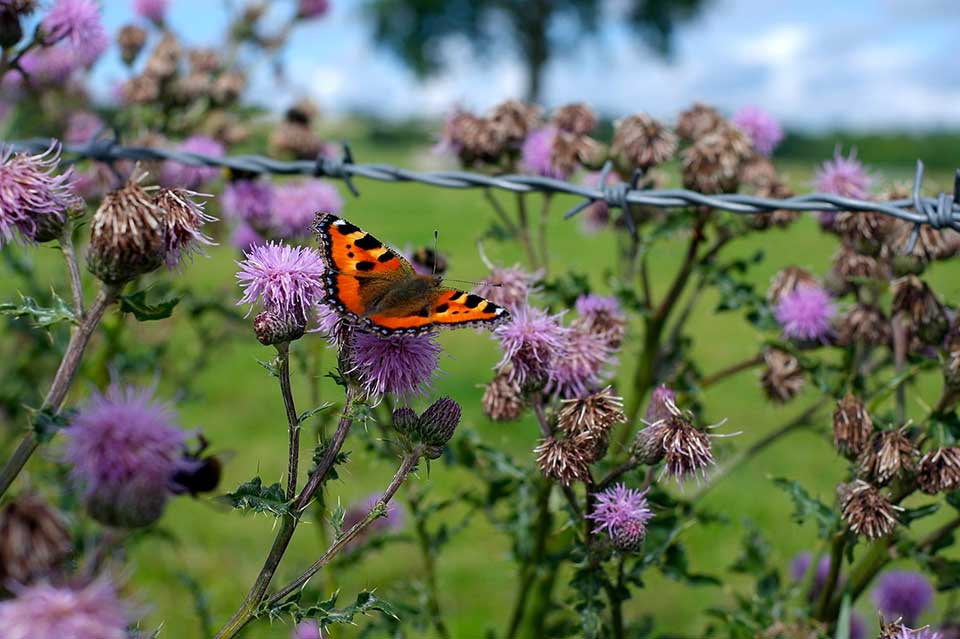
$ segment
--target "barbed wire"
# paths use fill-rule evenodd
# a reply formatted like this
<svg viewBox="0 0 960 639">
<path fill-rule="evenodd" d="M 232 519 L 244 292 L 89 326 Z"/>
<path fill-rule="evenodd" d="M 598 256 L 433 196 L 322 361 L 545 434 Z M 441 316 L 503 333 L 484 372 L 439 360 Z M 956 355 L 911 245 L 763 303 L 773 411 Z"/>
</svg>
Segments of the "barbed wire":
<svg viewBox="0 0 960 639">
<path fill-rule="evenodd" d="M 608 162 L 604 167 L 597 187 L 545 177 L 519 174 L 495 175 L 459 170 L 418 171 L 380 163 L 356 163 L 348 145 L 344 142 L 340 157 L 321 155 L 315 160 L 282 161 L 259 155 L 215 156 L 172 149 L 121 145 L 115 135 L 109 137 L 100 135 L 85 144 L 64 144 L 61 149 L 66 154 L 112 164 L 121 160 L 144 161 L 170 160 L 189 166 L 215 166 L 252 174 L 305 175 L 342 180 L 354 196 L 360 196 L 352 178 L 358 177 L 385 182 L 410 182 L 445 188 L 464 189 L 477 188 L 496 189 L 517 193 L 555 193 L 582 197 L 583 201 L 566 212 L 565 218 L 573 217 L 592 203 L 605 202 L 608 206 L 623 210 L 629 205 L 640 205 L 666 209 L 690 206 L 704 206 L 744 214 L 768 214 L 779 210 L 802 211 L 825 211 L 880 212 L 914 224 L 914 229 L 904 250 L 911 251 L 916 243 L 921 225 L 928 225 L 936 229 L 951 228 L 960 232 L 960 171 L 956 173 L 953 194 L 940 193 L 935 197 L 921 195 L 924 166 L 918 159 L 911 197 L 882 202 L 844 197 L 825 193 L 810 193 L 781 199 L 740 194 L 707 195 L 686 189 L 637 189 L 637 175 L 629 182 L 607 185 L 606 177 L 613 166 Z M 34 138 L 4 143 L 16 150 L 41 153 L 59 141 L 49 138 Z M 632 216 L 625 214 L 625 221 L 632 223 Z"/>
</svg>

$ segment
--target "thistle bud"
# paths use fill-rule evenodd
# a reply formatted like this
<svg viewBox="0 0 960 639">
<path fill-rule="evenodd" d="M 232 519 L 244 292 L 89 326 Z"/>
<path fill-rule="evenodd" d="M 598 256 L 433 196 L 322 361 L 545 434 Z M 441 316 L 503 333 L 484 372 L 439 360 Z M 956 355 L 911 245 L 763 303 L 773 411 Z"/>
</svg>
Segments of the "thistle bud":
<svg viewBox="0 0 960 639">
<path fill-rule="evenodd" d="M 305 325 L 294 315 L 282 315 L 269 311 L 263 311 L 255 317 L 253 324 L 255 336 L 263 345 L 273 345 L 295 341 L 304 335 Z"/>
<path fill-rule="evenodd" d="M 137 183 L 147 175 L 142 173 L 133 177 L 122 187 L 105 195 L 101 204 L 91 220 L 91 237 L 88 258 L 88 267 L 102 282 L 118 285 L 156 269 L 163 263 L 164 251 L 163 214 L 146 191 Z"/>
<path fill-rule="evenodd" d="M 122 27 L 118 33 L 117 38 L 117 42 L 123 62 L 128 66 L 132 65 L 142 51 L 147 39 L 147 34 L 146 30 L 139 26 L 131 24 Z"/>
<path fill-rule="evenodd" d="M 842 516 L 854 533 L 865 536 L 870 540 L 875 540 L 886 536 L 892 533 L 898 522 L 896 514 L 898 508 L 892 505 L 886 497 L 874 486 L 862 480 L 857 480 L 849 484 L 841 485 L 838 489 L 842 510 Z"/>
<path fill-rule="evenodd" d="M 397 431 L 405 435 L 410 435 L 414 433 L 418 423 L 418 417 L 415 411 L 408 407 L 398 407 L 392 412 L 393 426 Z"/>
<path fill-rule="evenodd" d="M 447 444 L 452 437 L 461 419 L 462 412 L 458 402 L 448 397 L 444 397 L 433 403 L 419 418 L 417 430 L 421 441 L 428 446 L 441 448 Z"/>
<path fill-rule="evenodd" d="M 639 464 L 643 465 L 654 466 L 662 460 L 665 454 L 663 446 L 663 421 L 659 421 L 648 426 L 642 430 L 638 431 L 631 446 L 630 451 L 631 458 Z"/>
<path fill-rule="evenodd" d="M 873 431 L 872 419 L 860 400 L 852 394 L 847 394 L 843 399 L 839 400 L 833 415 L 833 426 L 835 446 L 840 453 L 849 459 L 857 457 L 864 449 L 869 438 Z"/>
<path fill-rule="evenodd" d="M 73 548 L 71 536 L 63 516 L 40 497 L 34 494 L 24 494 L 9 502 L 0 513 L 0 583 L 11 583 L 25 584 L 50 574 L 69 556 Z"/>
<path fill-rule="evenodd" d="M 922 490 L 926 493 L 932 495 L 942 492 L 953 491 L 960 487 L 960 448 L 954 447 L 941 447 L 924 455 L 920 461 L 918 468 L 917 482 Z"/>
</svg>

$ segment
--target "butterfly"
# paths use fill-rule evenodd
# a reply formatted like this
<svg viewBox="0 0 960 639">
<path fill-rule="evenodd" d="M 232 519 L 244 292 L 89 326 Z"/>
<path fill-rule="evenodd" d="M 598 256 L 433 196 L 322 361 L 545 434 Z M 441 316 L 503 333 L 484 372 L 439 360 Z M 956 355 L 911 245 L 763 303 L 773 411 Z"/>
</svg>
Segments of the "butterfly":
<svg viewBox="0 0 960 639">
<path fill-rule="evenodd" d="M 326 302 L 340 313 L 363 324 L 381 335 L 417 334 L 439 327 L 454 327 L 491 325 L 507 319 L 509 315 L 505 309 L 477 295 L 448 287 L 442 286 L 442 278 L 436 275 L 420 275 L 400 253 L 386 246 L 370 234 L 349 222 L 330 213 L 319 213 L 313 227 L 326 267 L 323 283 Z"/>
</svg>

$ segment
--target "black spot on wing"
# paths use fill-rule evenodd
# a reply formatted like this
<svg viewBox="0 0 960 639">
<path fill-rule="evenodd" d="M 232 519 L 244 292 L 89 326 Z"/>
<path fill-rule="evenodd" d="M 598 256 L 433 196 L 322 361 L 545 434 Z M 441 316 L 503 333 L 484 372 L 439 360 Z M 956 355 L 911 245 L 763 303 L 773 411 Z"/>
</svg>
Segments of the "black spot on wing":
<svg viewBox="0 0 960 639">
<path fill-rule="evenodd" d="M 356 232 L 361 231 L 358 227 L 348 222 L 344 221 L 342 223 L 334 225 L 342 235 L 349 235 Z"/>
<path fill-rule="evenodd" d="M 466 297 L 465 306 L 472 309 L 477 307 L 480 303 L 484 301 L 483 298 L 473 294 L 471 294 Z"/>
<path fill-rule="evenodd" d="M 395 258 L 395 254 L 391 251 L 387 250 L 380 255 L 377 259 L 380 263 L 384 263 L 389 261 Z"/>
<path fill-rule="evenodd" d="M 381 242 L 369 234 L 367 234 L 354 241 L 356 246 L 362 249 L 371 250 L 379 248 L 383 246 Z M 352 227 L 356 230 L 360 230 L 355 227 Z"/>
<path fill-rule="evenodd" d="M 435 309 L 437 313 L 443 313 L 447 311 L 449 307 L 449 305 L 445 303 L 438 305 Z"/>
<path fill-rule="evenodd" d="M 373 270 L 376 266 L 374 262 L 368 261 L 359 261 L 355 266 L 356 270 L 361 271 L 369 271 Z"/>
<path fill-rule="evenodd" d="M 425 307 L 421 308 L 417 313 L 417 315 L 421 317 L 426 318 L 430 317 L 430 313 L 429 308 L 425 306 Z"/>
</svg>

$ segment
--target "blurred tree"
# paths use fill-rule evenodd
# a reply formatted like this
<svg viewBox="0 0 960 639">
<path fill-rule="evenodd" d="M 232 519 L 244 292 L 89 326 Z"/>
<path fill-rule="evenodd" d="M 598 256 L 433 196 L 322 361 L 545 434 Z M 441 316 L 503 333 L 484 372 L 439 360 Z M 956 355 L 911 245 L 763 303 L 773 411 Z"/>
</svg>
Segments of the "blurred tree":
<svg viewBox="0 0 960 639">
<path fill-rule="evenodd" d="M 367 12 L 373 23 L 376 43 L 393 51 L 421 77 L 437 71 L 444 66 L 442 44 L 452 36 L 466 36 L 478 54 L 487 53 L 495 42 L 509 40 L 523 58 L 527 72 L 527 99 L 534 101 L 540 97 L 543 71 L 551 55 L 560 47 L 569 48 L 574 38 L 596 32 L 604 16 L 605 0 L 367 0 Z M 654 51 L 663 56 L 670 55 L 673 35 L 676 24 L 695 16 L 709 0 L 620 0 L 625 21 Z M 563 19 L 567 19 L 563 26 L 573 25 L 574 31 L 563 29 L 563 33 L 551 34 L 551 26 Z"/>
</svg>

